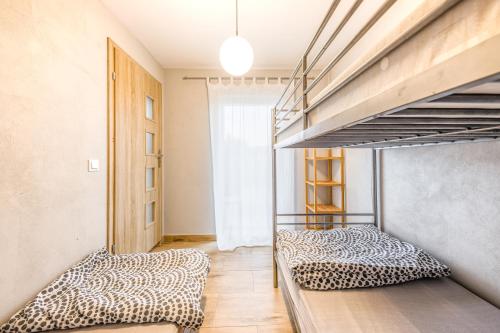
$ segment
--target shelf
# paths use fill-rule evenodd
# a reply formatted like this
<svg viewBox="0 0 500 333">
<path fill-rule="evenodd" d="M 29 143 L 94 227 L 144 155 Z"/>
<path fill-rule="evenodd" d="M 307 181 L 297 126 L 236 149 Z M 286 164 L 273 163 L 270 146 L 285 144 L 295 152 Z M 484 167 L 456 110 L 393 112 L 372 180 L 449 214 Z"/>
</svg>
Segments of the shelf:
<svg viewBox="0 0 500 333">
<path fill-rule="evenodd" d="M 311 155 L 307 149 L 304 152 L 305 163 L 304 172 L 306 213 L 320 214 L 340 214 L 345 213 L 345 195 L 344 158 L 344 150 L 341 148 L 338 155 L 331 149 L 318 155 L 315 149 Z M 313 217 L 306 216 L 307 229 L 316 230 L 323 230 L 332 229 L 334 225 L 308 225 L 311 223 L 321 221 L 345 221 L 345 217 L 341 215 L 339 219 L 333 216 L 318 219 L 317 215 Z M 323 203 L 319 204 L 320 200 L 318 199 L 321 188 L 326 189 L 330 198 L 323 198 L 322 202 L 329 202 L 329 204 Z M 323 172 L 318 178 L 318 170 L 319 166 L 328 167 L 328 172 L 326 176 Z M 340 173 L 338 179 L 334 174 L 333 169 L 338 166 Z M 323 161 L 320 164 L 316 161 Z M 334 203 L 339 204 L 338 208 Z M 312 191 L 312 197 L 309 196 Z M 318 203 L 316 206 L 312 203 Z M 333 188 L 338 189 L 334 191 Z"/>
<path fill-rule="evenodd" d="M 341 183 L 336 181 L 324 180 L 319 180 L 321 181 L 317 181 L 316 184 L 318 186 L 325 186 L 329 187 L 338 186 L 343 186 L 345 185 Z M 305 183 L 311 186 L 314 186 L 314 181 L 308 180 Z"/>
<path fill-rule="evenodd" d="M 331 213 L 342 212 L 344 211 L 340 208 L 334 205 L 330 204 L 318 204 L 317 207 L 317 211 L 314 210 L 314 205 L 312 204 L 306 204 L 306 208 L 311 211 L 317 213 Z"/>
<path fill-rule="evenodd" d="M 344 158 L 340 156 L 316 156 L 316 158 L 315 158 L 312 156 L 308 156 L 304 158 L 307 160 L 315 160 L 319 161 L 324 160 L 340 160 Z"/>
</svg>

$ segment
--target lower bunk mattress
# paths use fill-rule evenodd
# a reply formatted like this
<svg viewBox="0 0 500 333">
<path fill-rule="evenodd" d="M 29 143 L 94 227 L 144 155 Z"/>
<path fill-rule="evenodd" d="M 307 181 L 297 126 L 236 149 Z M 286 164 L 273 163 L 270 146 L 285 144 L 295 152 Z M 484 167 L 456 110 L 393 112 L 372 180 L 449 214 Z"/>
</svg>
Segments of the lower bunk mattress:
<svg viewBox="0 0 500 333">
<path fill-rule="evenodd" d="M 198 329 L 202 324 L 204 317 L 201 305 L 201 300 L 210 266 L 210 259 L 204 252 L 194 249 L 165 250 L 160 252 L 112 255 L 103 249 L 89 255 L 79 263 L 68 270 L 43 290 L 30 302 L 0 328 L 0 332 L 36 332 L 66 329 L 74 329 L 93 326 L 87 330 L 91 332 L 117 329 L 138 332 L 153 332 L 157 330 L 164 332 L 177 332 L 179 327 L 190 329 Z M 151 323 L 154 325 L 142 326 L 136 324 Z M 129 324 L 124 326 L 107 326 L 116 324 Z"/>
<path fill-rule="evenodd" d="M 404 333 L 421 332 L 455 332 L 498 332 L 500 325 L 500 310 L 448 278 L 432 279 L 423 279 L 402 284 L 375 288 L 364 288 L 324 291 L 303 289 L 293 279 L 282 254 L 278 252 L 276 257 L 280 276 L 280 287 L 284 296 L 291 316 L 298 331 L 303 333 L 356 332 Z"/>
</svg>

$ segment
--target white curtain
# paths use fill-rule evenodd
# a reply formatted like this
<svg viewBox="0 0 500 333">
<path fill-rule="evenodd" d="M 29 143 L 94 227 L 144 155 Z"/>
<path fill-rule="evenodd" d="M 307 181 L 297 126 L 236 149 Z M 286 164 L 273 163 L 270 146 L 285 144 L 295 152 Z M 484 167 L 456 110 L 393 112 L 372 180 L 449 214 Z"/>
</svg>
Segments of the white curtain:
<svg viewBox="0 0 500 333">
<path fill-rule="evenodd" d="M 272 245 L 271 158 L 271 108 L 278 98 L 284 87 L 280 84 L 254 83 L 207 83 L 208 87 L 212 157 L 213 185 L 217 242 L 220 250 L 231 250 L 240 246 Z"/>
</svg>

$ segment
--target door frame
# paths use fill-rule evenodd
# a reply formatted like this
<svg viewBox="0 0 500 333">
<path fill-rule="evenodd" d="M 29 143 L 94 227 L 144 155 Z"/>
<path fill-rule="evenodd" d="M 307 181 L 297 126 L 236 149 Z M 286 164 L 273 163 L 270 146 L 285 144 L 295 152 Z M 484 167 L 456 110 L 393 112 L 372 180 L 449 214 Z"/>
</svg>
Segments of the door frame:
<svg viewBox="0 0 500 333">
<path fill-rule="evenodd" d="M 115 202 L 116 182 L 115 178 L 116 156 L 115 144 L 116 128 L 115 119 L 116 109 L 115 86 L 116 82 L 115 63 L 115 50 L 119 50 L 128 56 L 132 61 L 149 75 L 154 78 L 144 67 L 139 64 L 122 49 L 109 37 L 107 39 L 107 197 L 106 246 L 109 252 L 115 254 L 115 249 L 114 244 L 116 243 Z M 158 166 L 158 196 L 160 200 L 157 200 L 158 208 L 158 214 L 160 218 L 159 225 L 160 239 L 160 243 L 163 236 L 163 168 Z M 158 128 L 160 133 L 158 140 L 161 144 L 163 140 L 163 86 L 161 89 L 158 110 Z"/>
</svg>

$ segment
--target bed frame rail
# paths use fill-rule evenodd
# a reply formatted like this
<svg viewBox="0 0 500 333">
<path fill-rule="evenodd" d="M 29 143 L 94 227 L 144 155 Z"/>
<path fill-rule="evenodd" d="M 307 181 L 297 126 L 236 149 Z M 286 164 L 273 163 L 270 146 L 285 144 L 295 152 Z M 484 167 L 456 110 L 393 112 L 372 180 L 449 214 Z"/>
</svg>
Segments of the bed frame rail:
<svg viewBox="0 0 500 333">
<path fill-rule="evenodd" d="M 369 57 L 348 76 L 331 87 L 318 99 L 309 104 L 312 99 L 311 92 L 327 75 L 357 44 L 397 1 L 395 0 L 385 0 L 382 4 L 347 44 L 331 59 L 324 59 L 325 52 L 331 47 L 338 47 L 337 38 L 348 24 L 358 12 L 363 0 L 353 1 L 349 9 L 329 36 L 319 50 L 309 62 L 308 58 L 312 50 L 316 45 L 340 4 L 341 0 L 333 0 L 326 14 L 312 39 L 291 75 L 288 83 L 273 109 L 273 127 L 274 135 L 277 136 L 296 123 L 302 120 L 302 129 L 308 129 L 308 114 L 323 103 L 333 94 L 365 72 L 368 68 L 381 59 L 460 0 L 438 0 L 433 10 L 416 22 L 391 42 L 387 44 Z M 314 67 L 320 62 L 326 64 L 315 77 L 311 77 Z"/>
<path fill-rule="evenodd" d="M 313 225 L 322 226 L 325 228 L 329 226 L 340 226 L 367 225 L 377 225 L 376 213 L 338 213 L 280 213 L 276 214 L 277 218 L 284 217 L 325 217 L 323 218 L 332 217 L 347 217 L 351 216 L 360 217 L 371 217 L 373 221 L 363 222 L 335 222 L 331 221 L 317 222 L 277 222 L 276 225 L 279 226 L 315 226 Z"/>
</svg>

